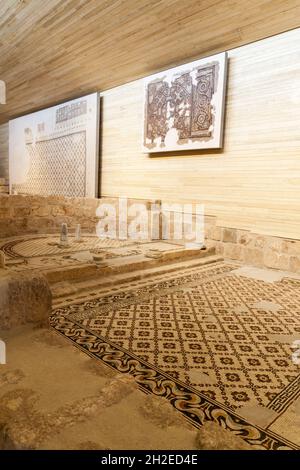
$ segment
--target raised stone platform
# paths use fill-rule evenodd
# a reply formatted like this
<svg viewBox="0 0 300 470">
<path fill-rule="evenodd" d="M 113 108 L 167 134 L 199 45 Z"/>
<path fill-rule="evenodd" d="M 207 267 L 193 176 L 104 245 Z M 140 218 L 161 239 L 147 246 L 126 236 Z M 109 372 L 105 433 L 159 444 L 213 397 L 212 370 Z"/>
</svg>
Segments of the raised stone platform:
<svg viewBox="0 0 300 470">
<path fill-rule="evenodd" d="M 191 261 L 195 263 L 210 263 L 216 260 L 213 247 L 208 249 L 197 246 L 187 247 L 181 244 L 165 241 L 152 241 L 136 242 L 132 240 L 100 239 L 95 235 L 83 234 L 81 242 L 76 242 L 75 237 L 70 235 L 68 246 L 60 246 L 59 234 L 45 234 L 43 235 L 25 235 L 21 237 L 13 237 L 0 241 L 0 250 L 4 253 L 6 265 L 6 271 L 16 276 L 28 273 L 42 273 L 49 284 L 55 298 L 55 304 L 59 300 L 79 295 L 83 290 L 87 296 L 89 291 L 94 291 L 113 284 L 123 285 L 133 280 L 154 275 L 159 271 L 165 273 L 184 268 L 183 261 Z"/>
</svg>

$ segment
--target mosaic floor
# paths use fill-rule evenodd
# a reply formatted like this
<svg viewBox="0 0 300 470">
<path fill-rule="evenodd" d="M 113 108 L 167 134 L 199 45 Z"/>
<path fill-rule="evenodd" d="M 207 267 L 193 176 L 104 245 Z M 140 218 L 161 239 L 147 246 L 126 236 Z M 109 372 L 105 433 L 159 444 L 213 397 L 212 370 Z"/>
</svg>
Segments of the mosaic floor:
<svg viewBox="0 0 300 470">
<path fill-rule="evenodd" d="M 196 428 L 208 421 L 216 422 L 240 436 L 256 448 L 275 449 L 300 449 L 300 424 L 298 419 L 300 406 L 300 366 L 292 362 L 293 342 L 300 339 L 300 280 L 285 278 L 272 282 L 240 274 L 235 265 L 220 262 L 213 265 L 193 268 L 171 275 L 166 279 L 159 278 L 135 284 L 125 291 L 112 292 L 85 302 L 75 303 L 56 309 L 51 317 L 51 326 L 92 357 L 99 359 L 115 370 L 133 375 L 141 390 L 168 399 Z"/>
<path fill-rule="evenodd" d="M 199 429 L 191 425 L 182 414 L 178 413 L 166 399 L 150 394 L 141 393 L 133 377 L 128 374 L 122 374 L 106 366 L 103 362 L 92 359 L 52 330 L 25 325 L 13 331 L 1 331 L 1 337 L 6 341 L 9 358 L 5 366 L 0 366 L 0 450 L 18 449 L 55 450 L 117 450 L 158 449 L 191 450 L 204 449 L 209 450 L 232 449 L 249 450 L 250 446 L 240 438 L 213 423 L 208 423 Z"/>
<path fill-rule="evenodd" d="M 83 264 L 97 264 L 96 257 L 102 257 L 107 263 L 112 264 L 117 259 L 136 260 L 150 259 L 158 258 L 165 253 L 180 252 L 183 250 L 183 246 L 165 241 L 144 241 L 105 239 L 101 239 L 95 235 L 84 235 L 80 242 L 76 242 L 74 236 L 70 235 L 68 246 L 61 246 L 59 240 L 59 235 L 52 235 L 28 236 L 16 237 L 0 241 L 0 249 L 5 255 L 8 268 L 16 272 L 21 271 L 41 268 L 46 269 L 75 266 Z"/>
<path fill-rule="evenodd" d="M 111 239 L 100 239 L 94 235 L 84 235 L 80 242 L 76 242 L 73 235 L 69 237 L 69 246 L 59 246 L 59 235 L 45 235 L 43 236 L 34 236 L 18 237 L 11 240 L 0 245 L 0 247 L 9 258 L 28 258 L 44 256 L 54 256 L 63 254 L 74 253 L 81 251 L 102 249 L 105 248 L 113 248 L 126 246 L 134 244 L 130 241 L 123 241 Z"/>
</svg>

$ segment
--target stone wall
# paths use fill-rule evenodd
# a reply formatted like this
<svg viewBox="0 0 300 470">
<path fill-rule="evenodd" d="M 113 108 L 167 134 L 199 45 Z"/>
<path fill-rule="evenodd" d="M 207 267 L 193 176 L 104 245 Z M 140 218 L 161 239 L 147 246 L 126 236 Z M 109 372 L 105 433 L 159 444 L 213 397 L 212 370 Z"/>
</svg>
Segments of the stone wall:
<svg viewBox="0 0 300 470">
<path fill-rule="evenodd" d="M 82 198 L 48 197 L 37 196 L 5 195 L 0 195 L 0 238 L 29 233 L 49 233 L 57 231 L 62 223 L 67 223 L 70 227 L 74 227 L 78 223 L 82 224 L 82 228 L 88 231 L 94 231 L 97 220 L 95 214 L 99 201 L 95 199 Z"/>
<path fill-rule="evenodd" d="M 31 233 L 51 233 L 59 231 L 61 223 L 67 223 L 71 230 L 75 228 L 76 224 L 81 224 L 83 230 L 94 234 L 100 218 L 95 214 L 100 203 L 112 204 L 115 208 L 117 217 L 119 213 L 119 198 L 92 199 L 86 198 L 77 198 L 30 196 L 15 195 L 11 196 L 0 194 L 0 238 Z M 226 258 L 239 261 L 253 266 L 270 268 L 300 273 L 300 240 L 275 237 L 254 233 L 250 231 L 218 226 L 216 217 L 205 216 L 205 242 L 208 247 L 215 246 L 216 252 Z M 159 206 L 160 201 L 127 199 L 128 212 L 133 203 L 145 203 L 148 211 L 153 203 Z M 149 228 L 149 239 L 152 237 Z"/>
<path fill-rule="evenodd" d="M 234 229 L 215 225 L 206 227 L 206 239 L 208 245 L 214 245 L 216 248 L 216 253 L 230 259 L 240 261 L 246 264 L 260 267 L 269 268 L 300 273 L 300 240 L 275 237 L 254 233 L 250 231 Z"/>
<path fill-rule="evenodd" d="M 99 205 L 104 203 L 113 205 L 116 210 L 116 214 L 118 217 L 118 208 L 119 202 L 118 198 L 107 198 L 103 199 L 87 198 L 70 198 L 58 196 L 51 196 L 47 197 L 41 196 L 9 195 L 0 194 L 0 238 L 8 237 L 18 235 L 36 233 L 51 233 L 59 231 L 62 223 L 67 223 L 70 230 L 75 229 L 76 224 L 81 224 L 83 231 L 94 233 L 100 217 L 97 217 L 96 212 Z M 142 202 L 149 208 L 152 201 L 127 199 L 129 209 L 133 203 Z"/>
<path fill-rule="evenodd" d="M 300 240 L 270 236 L 256 233 L 251 231 L 219 226 L 217 223 L 217 218 L 212 216 L 204 216 L 204 227 L 205 243 L 208 248 L 212 247 L 216 247 L 216 253 L 226 258 L 244 263 L 250 265 L 263 268 L 268 268 L 286 271 L 290 271 L 296 273 L 300 273 Z M 193 225 L 195 222 L 195 214 L 193 214 Z M 172 235 L 173 225 L 171 225 L 171 237 Z"/>
</svg>

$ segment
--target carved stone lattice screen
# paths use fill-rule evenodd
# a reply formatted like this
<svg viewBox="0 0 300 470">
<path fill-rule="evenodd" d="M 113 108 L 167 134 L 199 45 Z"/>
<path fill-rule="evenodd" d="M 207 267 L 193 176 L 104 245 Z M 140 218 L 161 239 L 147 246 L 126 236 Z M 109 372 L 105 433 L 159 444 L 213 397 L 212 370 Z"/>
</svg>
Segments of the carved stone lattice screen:
<svg viewBox="0 0 300 470">
<path fill-rule="evenodd" d="M 44 195 L 42 196 L 93 197 L 97 196 L 98 164 L 99 112 L 99 95 L 95 93 L 90 95 L 10 121 L 9 126 L 9 140 L 10 190 L 14 193 Z"/>
<path fill-rule="evenodd" d="M 214 148 L 222 148 L 223 134 L 223 124 L 225 93 L 226 84 L 227 54 L 223 53 L 162 72 L 145 79 L 144 125 L 143 148 L 144 152 L 156 152 L 197 149 Z"/>
<path fill-rule="evenodd" d="M 33 194 L 37 193 L 44 196 L 53 195 L 57 195 L 73 197 L 81 197 L 85 196 L 86 165 L 86 134 L 84 130 L 83 132 L 76 133 L 34 143 L 27 143 L 26 146 L 30 161 L 30 168 L 28 172 L 26 182 L 22 184 L 15 184 L 14 188 L 18 193 Z M 62 151 L 65 158 L 60 158 Z"/>
</svg>

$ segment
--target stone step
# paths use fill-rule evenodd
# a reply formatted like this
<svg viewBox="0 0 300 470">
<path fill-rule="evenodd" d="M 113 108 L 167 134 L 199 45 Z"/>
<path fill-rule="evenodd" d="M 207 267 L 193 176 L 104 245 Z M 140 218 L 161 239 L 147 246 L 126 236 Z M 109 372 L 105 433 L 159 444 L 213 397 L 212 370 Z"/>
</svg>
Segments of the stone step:
<svg viewBox="0 0 300 470">
<path fill-rule="evenodd" d="M 95 297 L 92 293 L 100 294 L 113 288 L 117 291 L 126 289 L 128 287 L 132 287 L 133 282 L 145 279 L 149 282 L 153 277 L 153 282 L 158 276 L 183 271 L 188 269 L 223 261 L 223 258 L 217 255 L 212 255 L 201 258 L 192 260 L 187 260 L 153 268 L 138 270 L 133 272 L 113 275 L 98 279 L 90 279 L 73 283 L 64 282 L 53 284 L 51 288 L 53 299 L 53 308 L 57 308 L 65 304 L 68 298 L 68 304 L 79 302 L 77 300 L 84 301 Z"/>
<path fill-rule="evenodd" d="M 59 282 L 68 281 L 76 282 L 90 279 L 101 278 L 116 274 L 121 274 L 163 265 L 186 259 L 196 259 L 215 254 L 215 248 L 213 247 L 204 250 L 196 249 L 187 249 L 183 247 L 181 249 L 163 252 L 159 258 L 148 257 L 143 254 L 129 257 L 123 257 L 106 260 L 100 264 L 88 264 L 84 263 L 79 266 L 63 267 L 42 271 L 50 284 Z"/>
</svg>

